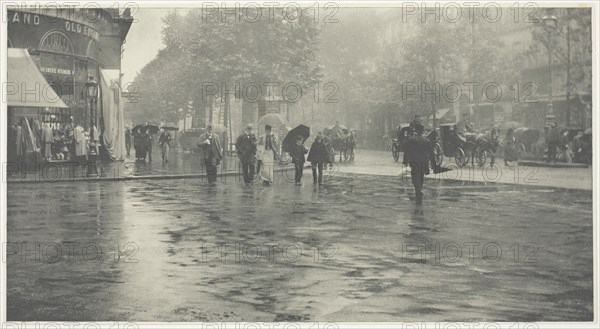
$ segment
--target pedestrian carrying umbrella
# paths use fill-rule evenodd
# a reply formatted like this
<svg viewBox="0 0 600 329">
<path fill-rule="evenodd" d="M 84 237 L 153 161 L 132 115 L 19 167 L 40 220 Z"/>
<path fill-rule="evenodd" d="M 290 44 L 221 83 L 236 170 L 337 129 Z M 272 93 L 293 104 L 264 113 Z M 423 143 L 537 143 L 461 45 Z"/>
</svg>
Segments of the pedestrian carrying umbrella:
<svg viewBox="0 0 600 329">
<path fill-rule="evenodd" d="M 287 153 L 296 142 L 297 136 L 302 136 L 304 143 L 310 135 L 310 127 L 305 125 L 301 124 L 289 131 L 285 137 L 282 143 L 282 150 Z"/>
</svg>

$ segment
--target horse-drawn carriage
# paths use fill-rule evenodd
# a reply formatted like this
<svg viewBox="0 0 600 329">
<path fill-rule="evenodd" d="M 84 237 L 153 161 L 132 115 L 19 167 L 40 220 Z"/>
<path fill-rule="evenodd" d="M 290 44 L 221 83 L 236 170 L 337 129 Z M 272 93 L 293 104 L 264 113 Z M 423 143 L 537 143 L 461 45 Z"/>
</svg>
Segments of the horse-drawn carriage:
<svg viewBox="0 0 600 329">
<path fill-rule="evenodd" d="M 354 151 L 356 144 L 356 136 L 354 132 L 350 130 L 344 125 L 340 125 L 341 133 L 337 134 L 333 133 L 335 126 L 331 126 L 325 129 L 325 133 L 331 137 L 331 145 L 334 151 L 333 158 L 339 153 L 340 161 L 354 161 Z"/>
<path fill-rule="evenodd" d="M 413 129 L 408 125 L 402 125 L 398 127 L 397 137 L 393 139 L 392 145 L 391 149 L 393 158 L 396 162 L 399 160 L 400 152 L 403 152 L 404 148 L 404 144 L 408 141 L 408 139 L 414 135 Z"/>
<path fill-rule="evenodd" d="M 455 163 L 461 168 L 470 162 L 481 167 L 487 162 L 487 155 L 496 151 L 498 144 L 497 142 L 488 138 L 483 135 L 470 132 L 459 133 L 456 124 L 443 124 L 439 126 L 440 131 L 441 147 L 444 156 L 454 158 Z"/>
<path fill-rule="evenodd" d="M 533 129 L 525 127 L 519 127 L 514 130 L 514 132 L 516 143 L 515 147 L 520 156 L 524 156 L 528 154 L 535 158 L 539 156 L 538 144 L 542 135 L 541 131 L 537 129 Z"/>
<path fill-rule="evenodd" d="M 397 138 L 393 138 L 392 149 L 392 154 L 393 158 L 396 162 L 399 161 L 400 152 L 404 152 L 404 147 L 409 138 L 411 138 L 415 133 L 413 129 L 410 125 L 402 125 L 398 127 L 398 131 Z M 439 143 L 439 138 L 438 133 L 435 129 L 427 135 L 427 139 L 429 139 L 432 145 L 433 153 L 434 153 L 435 163 L 438 167 L 441 166 L 443 160 L 443 156 L 441 147 Z"/>
</svg>

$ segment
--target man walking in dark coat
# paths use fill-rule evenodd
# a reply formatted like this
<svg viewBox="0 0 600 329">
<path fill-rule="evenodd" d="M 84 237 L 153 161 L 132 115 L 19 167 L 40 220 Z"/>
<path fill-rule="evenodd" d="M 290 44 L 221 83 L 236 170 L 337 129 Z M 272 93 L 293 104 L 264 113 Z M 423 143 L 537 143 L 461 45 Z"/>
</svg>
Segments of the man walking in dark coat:
<svg viewBox="0 0 600 329">
<path fill-rule="evenodd" d="M 434 160 L 434 153 L 430 141 L 422 136 L 424 128 L 421 124 L 416 124 L 415 129 L 416 135 L 408 139 L 404 147 L 405 147 L 403 163 L 409 165 L 411 169 L 411 179 L 415 189 L 415 194 L 417 203 L 422 203 L 423 192 L 422 192 L 425 174 L 429 172 L 429 162 Z"/>
<path fill-rule="evenodd" d="M 241 163 L 244 181 L 247 186 L 253 184 L 256 165 L 257 157 L 256 159 L 257 147 L 258 142 L 254 133 L 252 124 L 248 124 L 246 127 L 246 131 L 237 138 L 236 143 L 236 149 Z"/>
<path fill-rule="evenodd" d="M 303 137 L 299 135 L 296 139 L 296 144 L 293 145 L 288 153 L 289 153 L 292 159 L 292 163 L 294 163 L 295 169 L 295 184 L 300 187 L 304 168 L 305 158 L 305 154 L 309 152 L 303 144 Z"/>
<path fill-rule="evenodd" d="M 207 127 L 206 132 L 199 137 L 198 145 L 202 151 L 202 161 L 205 167 L 208 181 L 210 186 L 216 185 L 217 179 L 217 168 L 222 160 L 223 154 L 220 137 L 212 131 L 213 127 L 210 123 Z"/>
<path fill-rule="evenodd" d="M 329 153 L 325 144 L 324 139 L 322 133 L 319 133 L 316 137 L 312 145 L 308 154 L 307 161 L 311 162 L 312 166 L 313 182 L 315 184 L 322 184 L 323 180 L 323 165 L 331 162 Z"/>
</svg>

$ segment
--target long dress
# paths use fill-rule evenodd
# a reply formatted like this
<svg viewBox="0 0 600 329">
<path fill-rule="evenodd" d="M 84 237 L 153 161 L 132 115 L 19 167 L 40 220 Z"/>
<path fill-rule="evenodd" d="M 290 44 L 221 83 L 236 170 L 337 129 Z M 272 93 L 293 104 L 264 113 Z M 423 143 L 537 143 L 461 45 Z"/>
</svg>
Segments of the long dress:
<svg viewBox="0 0 600 329">
<path fill-rule="evenodd" d="M 278 153 L 279 146 L 278 146 L 276 137 L 273 133 L 269 135 L 264 135 L 260 137 L 257 148 L 257 152 L 258 158 L 261 162 L 259 174 L 260 179 L 265 182 L 273 183 L 274 179 L 274 168 Z"/>
<path fill-rule="evenodd" d="M 75 156 L 79 157 L 87 155 L 87 151 L 86 148 L 87 144 L 86 139 L 83 128 L 83 127 L 79 126 L 79 125 L 75 127 L 73 131 L 73 135 L 75 143 Z"/>
</svg>

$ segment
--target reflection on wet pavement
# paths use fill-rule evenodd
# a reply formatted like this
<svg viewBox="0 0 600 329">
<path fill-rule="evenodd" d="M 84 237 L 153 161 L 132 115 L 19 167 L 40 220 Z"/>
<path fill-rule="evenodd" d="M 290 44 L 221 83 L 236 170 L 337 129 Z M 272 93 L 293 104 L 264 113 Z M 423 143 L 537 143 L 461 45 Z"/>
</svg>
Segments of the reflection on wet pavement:
<svg viewBox="0 0 600 329">
<path fill-rule="evenodd" d="M 592 195 L 590 191 L 440 181 L 427 185 L 424 205 L 416 206 L 408 183 L 384 177 L 338 177 L 316 190 L 307 181 L 302 188 L 281 181 L 270 187 L 243 188 L 239 182 L 229 181 L 212 188 L 199 180 L 184 180 L 42 184 L 34 187 L 17 184 L 8 186 L 8 238 L 14 247 L 8 254 L 8 317 L 9 321 L 36 320 L 225 321 L 470 321 L 585 321 L 593 319 L 592 269 Z"/>
</svg>

